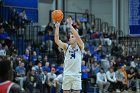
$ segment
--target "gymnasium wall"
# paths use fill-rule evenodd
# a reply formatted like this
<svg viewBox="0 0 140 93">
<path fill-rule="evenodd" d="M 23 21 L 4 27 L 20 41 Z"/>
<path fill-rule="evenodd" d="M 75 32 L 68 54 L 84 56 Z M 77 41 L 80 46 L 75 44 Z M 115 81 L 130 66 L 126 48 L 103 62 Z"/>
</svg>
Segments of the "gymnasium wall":
<svg viewBox="0 0 140 93">
<path fill-rule="evenodd" d="M 67 11 L 84 12 L 86 8 L 87 9 L 92 13 L 96 15 L 94 16 L 101 18 L 103 22 L 104 21 L 110 23 L 108 24 L 114 26 L 118 29 L 122 30 L 125 35 L 128 35 L 129 31 L 129 25 L 128 27 L 129 22 L 128 21 L 129 18 L 128 11 L 129 13 L 128 8 L 128 0 L 70 0 L 66 0 L 66 11 Z M 117 9 L 120 8 L 120 11 Z M 120 1 L 120 5 L 118 2 Z M 119 14 L 120 12 L 120 16 Z M 120 19 L 120 23 L 119 21 Z"/>
<path fill-rule="evenodd" d="M 52 4 L 43 3 L 39 3 L 38 6 L 38 10 L 39 20 L 39 24 L 43 25 L 47 25 L 49 21 L 49 12 L 52 8 Z"/>
<path fill-rule="evenodd" d="M 66 0 L 66 10 L 68 11 L 81 12 L 85 12 L 86 8 L 87 9 L 90 11 L 91 11 L 91 13 L 95 14 L 96 17 L 102 18 L 103 21 L 109 22 L 109 24 L 112 24 L 112 0 Z"/>
<path fill-rule="evenodd" d="M 83 12 L 84 13 L 87 8 L 91 13 L 95 14 L 95 16 L 101 18 L 103 22 L 104 21 L 109 23 L 109 25 L 113 25 L 114 26 L 118 29 L 119 28 L 123 31 L 125 35 L 127 35 L 129 30 L 128 21 L 128 0 L 120 0 L 121 4 L 119 6 L 118 3 L 119 0 L 66 0 L 65 3 L 65 11 L 79 12 Z M 49 10 L 55 9 L 55 0 L 52 1 L 54 2 L 50 3 L 40 3 L 38 4 L 39 16 L 39 23 L 42 25 L 46 25 L 49 21 Z M 62 9 L 62 0 L 58 0 L 58 9 Z M 120 7 L 120 11 L 118 11 L 118 7 Z M 120 12 L 120 15 L 117 14 Z M 117 21 L 120 19 L 120 22 Z"/>
</svg>

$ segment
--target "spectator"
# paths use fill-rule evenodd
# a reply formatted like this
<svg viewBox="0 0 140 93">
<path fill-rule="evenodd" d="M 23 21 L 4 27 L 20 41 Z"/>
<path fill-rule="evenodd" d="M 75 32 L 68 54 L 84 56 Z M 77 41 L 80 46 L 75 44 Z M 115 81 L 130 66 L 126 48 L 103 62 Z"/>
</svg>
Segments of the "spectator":
<svg viewBox="0 0 140 93">
<path fill-rule="evenodd" d="M 92 61 L 91 64 L 91 75 L 92 79 L 96 79 L 94 80 L 94 84 L 95 84 L 97 80 L 97 76 L 96 78 L 98 71 L 99 73 L 100 67 L 100 66 L 95 60 L 94 64 Z"/>
<path fill-rule="evenodd" d="M 138 93 L 140 90 L 140 70 L 139 68 L 136 74 L 136 87 Z"/>
<path fill-rule="evenodd" d="M 119 49 L 115 43 L 114 42 L 112 43 L 111 54 L 113 56 L 119 56 Z"/>
<path fill-rule="evenodd" d="M 82 36 L 83 34 L 83 30 L 82 25 L 79 19 L 77 19 L 75 23 L 76 27 L 78 30 L 79 35 Z"/>
<path fill-rule="evenodd" d="M 30 72 L 31 71 L 33 66 L 33 62 L 30 60 L 27 65 L 26 68 L 26 73 Z"/>
<path fill-rule="evenodd" d="M 38 55 L 37 57 L 36 51 L 33 51 L 33 54 L 32 59 L 33 65 L 35 65 L 37 60 L 38 60 Z"/>
<path fill-rule="evenodd" d="M 10 20 L 13 25 L 14 26 L 20 25 L 18 23 L 18 14 L 16 10 L 17 9 L 11 8 L 11 15 L 10 13 L 11 19 Z"/>
<path fill-rule="evenodd" d="M 25 51 L 25 54 L 23 56 L 26 61 L 26 65 L 27 63 L 28 62 L 30 58 L 29 51 L 27 48 Z"/>
<path fill-rule="evenodd" d="M 42 69 L 42 64 L 43 63 L 39 62 L 38 61 L 37 66 L 33 67 L 35 69 L 36 73 L 36 77 L 38 78 L 36 80 L 37 86 L 38 89 L 39 87 L 40 93 L 45 93 L 45 87 L 44 89 L 46 79 L 46 75 L 44 73 Z"/>
<path fill-rule="evenodd" d="M 45 55 L 43 61 L 42 65 L 43 64 L 44 66 L 47 61 L 49 63 L 48 57 L 49 56 Z M 50 71 L 49 70 L 49 72 L 50 72 Z"/>
<path fill-rule="evenodd" d="M 21 19 L 21 24 L 22 26 L 28 24 L 29 22 L 28 17 L 27 19 L 26 11 L 24 9 L 19 15 L 19 16 Z"/>
<path fill-rule="evenodd" d="M 56 68 L 51 68 L 51 72 L 49 73 L 48 74 L 48 84 L 50 88 L 50 92 L 48 93 L 52 93 L 52 90 L 54 86 L 54 79 L 56 78 L 55 69 Z"/>
<path fill-rule="evenodd" d="M 63 65 L 65 64 L 61 63 L 57 68 L 56 75 L 62 74 L 63 70 Z"/>
<path fill-rule="evenodd" d="M 83 93 L 87 93 L 87 89 L 88 81 L 88 72 L 90 71 L 86 65 L 85 66 L 85 61 L 83 59 L 82 64 L 82 91 Z"/>
<path fill-rule="evenodd" d="M 130 61 L 130 67 L 136 68 L 136 65 L 135 60 L 131 60 L 133 61 Z"/>
<path fill-rule="evenodd" d="M 109 68 L 109 71 L 106 72 L 107 78 L 107 79 L 110 83 L 109 91 L 111 92 L 115 90 L 116 90 L 116 84 L 117 82 L 114 70 L 113 68 Z"/>
<path fill-rule="evenodd" d="M 110 68 L 110 63 L 107 57 L 105 57 L 105 58 L 101 60 L 101 62 L 102 66 L 101 64 L 102 68 L 106 71 L 105 72 Z"/>
<path fill-rule="evenodd" d="M 45 71 L 50 72 L 51 70 L 49 64 L 49 62 L 47 62 L 46 61 L 45 66 L 42 67 L 42 70 Z"/>
<path fill-rule="evenodd" d="M 124 89 L 128 90 L 127 89 L 129 86 L 128 75 L 126 71 L 126 65 L 123 65 L 122 67 L 121 65 L 121 69 L 123 73 L 125 78 L 124 79 L 124 84 L 128 86 Z"/>
<path fill-rule="evenodd" d="M 0 56 L 6 56 L 6 51 L 4 47 L 3 49 L 1 42 L 0 45 Z"/>
<path fill-rule="evenodd" d="M 111 40 L 116 40 L 117 37 L 115 32 L 113 31 L 112 31 L 109 36 Z"/>
<path fill-rule="evenodd" d="M 56 87 L 56 93 L 61 93 L 62 85 L 63 78 L 63 74 L 59 74 L 54 80 L 54 87 Z"/>
<path fill-rule="evenodd" d="M 31 71 L 28 75 L 27 78 L 29 91 L 31 93 L 33 93 L 33 88 L 37 87 L 36 86 L 36 80 L 35 69 L 33 67 Z"/>
<path fill-rule="evenodd" d="M 0 40 L 4 40 L 9 39 L 8 33 L 4 31 L 4 29 L 2 25 L 0 25 Z"/>
<path fill-rule="evenodd" d="M 16 81 L 18 81 L 19 82 L 22 89 L 23 90 L 24 90 L 23 86 L 25 81 L 26 81 L 26 70 L 24 66 L 24 63 L 20 62 L 19 64 L 20 65 L 16 67 L 16 74 L 17 72 Z"/>
<path fill-rule="evenodd" d="M 116 76 L 117 83 L 116 86 L 116 92 L 119 92 L 125 90 L 126 91 L 127 90 L 127 86 L 125 80 L 125 76 L 123 72 L 122 71 L 121 67 L 118 67 L 118 69 L 115 74 Z"/>
<path fill-rule="evenodd" d="M 128 73 L 129 86 L 130 89 L 133 90 L 135 90 L 132 88 L 134 88 L 136 80 L 135 81 L 136 76 L 136 72 L 133 67 L 131 67 L 129 72 Z"/>
<path fill-rule="evenodd" d="M 107 82 L 106 73 L 105 75 L 104 71 L 102 67 L 100 70 L 101 71 L 97 73 L 97 79 L 96 83 L 98 84 L 99 88 L 99 93 L 102 93 L 107 92 L 108 88 L 109 88 L 110 84 L 111 83 Z M 104 88 L 104 86 L 105 86 L 105 87 Z"/>
<path fill-rule="evenodd" d="M 48 25 L 50 26 L 47 26 L 45 30 L 44 41 L 47 47 L 48 52 L 49 51 L 52 51 L 53 45 L 54 35 L 53 34 L 53 30 L 52 26 Z"/>
<path fill-rule="evenodd" d="M 53 31 L 53 26 L 51 22 L 49 22 L 47 26 L 45 28 L 45 34 L 49 32 L 49 31 Z"/>
</svg>

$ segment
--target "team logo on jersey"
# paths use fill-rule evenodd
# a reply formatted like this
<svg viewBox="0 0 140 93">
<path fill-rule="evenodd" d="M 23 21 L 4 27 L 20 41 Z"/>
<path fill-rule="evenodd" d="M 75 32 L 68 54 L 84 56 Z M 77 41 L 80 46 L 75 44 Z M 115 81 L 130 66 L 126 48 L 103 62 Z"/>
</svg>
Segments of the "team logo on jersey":
<svg viewBox="0 0 140 93">
<path fill-rule="evenodd" d="M 74 59 L 73 58 L 75 59 L 75 52 L 79 51 L 78 50 L 78 49 L 73 50 L 75 49 L 71 50 L 69 50 L 69 52 L 71 55 L 70 59 Z"/>
</svg>

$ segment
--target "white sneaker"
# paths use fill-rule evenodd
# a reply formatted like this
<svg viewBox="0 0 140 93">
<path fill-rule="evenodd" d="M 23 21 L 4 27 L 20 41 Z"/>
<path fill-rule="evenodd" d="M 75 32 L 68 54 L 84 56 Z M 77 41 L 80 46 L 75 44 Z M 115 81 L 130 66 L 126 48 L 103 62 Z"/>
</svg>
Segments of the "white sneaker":
<svg viewBox="0 0 140 93">
<path fill-rule="evenodd" d="M 116 89 L 116 92 L 118 93 L 122 92 L 118 89 Z"/>
<path fill-rule="evenodd" d="M 24 88 L 21 88 L 22 91 L 24 91 Z"/>
<path fill-rule="evenodd" d="M 126 90 L 124 90 L 124 93 L 128 93 L 128 91 Z"/>
<path fill-rule="evenodd" d="M 140 90 L 138 89 L 137 90 L 138 93 Z"/>
</svg>

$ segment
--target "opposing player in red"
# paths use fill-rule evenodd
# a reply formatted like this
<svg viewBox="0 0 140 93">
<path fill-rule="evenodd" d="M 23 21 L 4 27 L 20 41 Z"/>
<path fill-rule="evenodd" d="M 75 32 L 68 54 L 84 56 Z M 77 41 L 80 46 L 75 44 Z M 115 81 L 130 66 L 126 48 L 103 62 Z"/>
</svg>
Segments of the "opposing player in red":
<svg viewBox="0 0 140 93">
<path fill-rule="evenodd" d="M 22 93 L 21 90 L 20 86 L 16 84 L 9 80 L 9 78 L 11 75 L 10 76 L 11 72 L 10 74 L 11 70 L 10 72 L 11 68 L 11 64 L 10 61 L 6 60 L 4 59 L 6 58 L 2 59 L 4 58 L 0 58 L 0 93 Z"/>
</svg>

